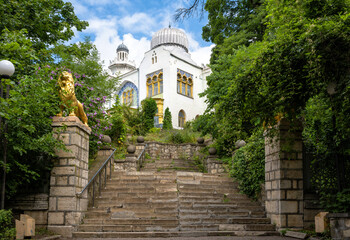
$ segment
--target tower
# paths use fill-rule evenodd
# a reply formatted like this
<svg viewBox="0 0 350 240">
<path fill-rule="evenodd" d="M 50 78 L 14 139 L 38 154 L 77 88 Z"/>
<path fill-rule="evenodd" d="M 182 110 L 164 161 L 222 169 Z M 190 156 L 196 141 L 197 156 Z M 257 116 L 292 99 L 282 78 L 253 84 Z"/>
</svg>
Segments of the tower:
<svg viewBox="0 0 350 240">
<path fill-rule="evenodd" d="M 118 76 L 136 69 L 134 61 L 129 61 L 128 57 L 129 53 L 129 50 L 127 46 L 123 43 L 122 43 L 117 47 L 116 51 L 117 55 L 114 60 L 110 61 L 110 65 L 108 68 L 110 69 L 113 76 Z"/>
</svg>

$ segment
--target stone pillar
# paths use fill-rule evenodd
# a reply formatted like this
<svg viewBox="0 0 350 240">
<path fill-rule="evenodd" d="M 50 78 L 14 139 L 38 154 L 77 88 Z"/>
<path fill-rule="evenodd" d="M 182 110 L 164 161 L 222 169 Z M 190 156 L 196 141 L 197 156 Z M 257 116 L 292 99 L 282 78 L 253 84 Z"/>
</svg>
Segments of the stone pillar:
<svg viewBox="0 0 350 240">
<path fill-rule="evenodd" d="M 137 136 L 137 141 L 135 154 L 138 156 L 139 156 L 139 155 L 144 149 L 146 144 L 144 142 L 144 138 L 143 136 L 139 136 L 138 138 Z"/>
<path fill-rule="evenodd" d="M 303 209 L 303 170 L 302 149 L 301 126 L 293 126 L 293 131 L 288 121 L 282 119 L 277 127 L 277 133 L 273 139 L 266 137 L 265 140 L 265 178 L 266 200 L 265 204 L 267 215 L 273 224 L 276 224 L 277 228 L 303 228 Z"/>
<path fill-rule="evenodd" d="M 212 147 L 210 148 L 209 149 L 209 155 L 205 161 L 207 162 L 205 163 L 207 172 L 212 174 L 221 173 L 225 172 L 222 162 L 217 160 L 218 156 L 216 154 L 216 149 Z"/>
<path fill-rule="evenodd" d="M 88 167 L 89 145 L 89 136 L 92 130 L 82 123 L 77 117 L 71 116 L 67 117 L 54 117 L 52 125 L 57 137 L 62 140 L 69 151 L 57 150 L 56 153 L 58 157 L 51 172 L 49 201 L 48 224 L 48 229 L 57 233 L 65 237 L 72 237 L 72 233 L 80 223 L 88 206 L 87 191 L 79 198 L 76 196 L 86 185 L 88 181 Z M 60 132 L 58 128 L 66 125 L 66 128 Z"/>
<path fill-rule="evenodd" d="M 125 161 L 124 163 L 124 167 L 125 171 L 130 172 L 138 171 L 137 170 L 137 157 L 135 153 L 136 149 L 137 148 L 133 145 L 129 145 L 127 149 L 128 155 L 127 153 Z"/>
</svg>

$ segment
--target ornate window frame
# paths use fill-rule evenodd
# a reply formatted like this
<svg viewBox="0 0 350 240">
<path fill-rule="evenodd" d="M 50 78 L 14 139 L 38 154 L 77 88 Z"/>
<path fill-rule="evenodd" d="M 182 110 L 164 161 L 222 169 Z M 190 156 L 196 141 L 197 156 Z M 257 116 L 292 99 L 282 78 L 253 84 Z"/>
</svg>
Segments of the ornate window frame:
<svg viewBox="0 0 350 240">
<path fill-rule="evenodd" d="M 177 93 L 190 98 L 193 98 L 193 75 L 182 70 L 178 69 L 177 70 Z"/>
<path fill-rule="evenodd" d="M 152 97 L 163 93 L 163 69 L 157 71 L 146 75 L 146 85 L 147 97 Z"/>
</svg>

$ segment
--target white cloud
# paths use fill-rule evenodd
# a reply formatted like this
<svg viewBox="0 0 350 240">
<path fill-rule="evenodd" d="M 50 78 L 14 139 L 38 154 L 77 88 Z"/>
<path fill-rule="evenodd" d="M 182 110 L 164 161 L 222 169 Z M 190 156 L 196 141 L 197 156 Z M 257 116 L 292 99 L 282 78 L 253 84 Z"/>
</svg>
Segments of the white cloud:
<svg viewBox="0 0 350 240">
<path fill-rule="evenodd" d="M 124 18 L 120 19 L 119 24 L 129 32 L 135 33 L 140 32 L 140 33 L 149 34 L 151 31 L 156 25 L 156 20 L 148 15 L 144 13 L 135 13 L 135 14 L 123 17 Z"/>
<path fill-rule="evenodd" d="M 134 60 L 136 64 L 136 66 L 137 68 L 140 64 L 144 56 L 144 53 L 149 50 L 150 50 L 150 40 L 149 40 L 144 37 L 143 37 L 140 39 L 135 39 L 133 35 L 131 34 L 125 34 L 123 37 L 123 41 L 125 45 L 129 48 L 129 60 Z"/>
<path fill-rule="evenodd" d="M 205 64 L 209 64 L 210 60 L 211 51 L 212 49 L 215 45 L 213 44 L 207 47 L 202 47 L 198 48 L 192 52 L 191 53 L 192 58 L 198 65 Z"/>
</svg>

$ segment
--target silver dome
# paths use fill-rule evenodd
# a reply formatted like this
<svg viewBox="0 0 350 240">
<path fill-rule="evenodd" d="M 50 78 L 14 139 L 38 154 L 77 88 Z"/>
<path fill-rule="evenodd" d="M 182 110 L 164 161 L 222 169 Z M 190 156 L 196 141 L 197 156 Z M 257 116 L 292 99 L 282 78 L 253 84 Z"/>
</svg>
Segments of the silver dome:
<svg viewBox="0 0 350 240">
<path fill-rule="evenodd" d="M 188 40 L 186 35 L 182 30 L 174 28 L 163 28 L 154 34 L 151 41 L 151 49 L 153 49 L 161 45 L 174 45 L 179 46 L 183 48 L 188 52 Z"/>
<path fill-rule="evenodd" d="M 116 52 L 118 53 L 120 51 L 124 51 L 128 53 L 129 53 L 129 49 L 127 47 L 124 43 L 121 43 L 117 48 Z"/>
</svg>

